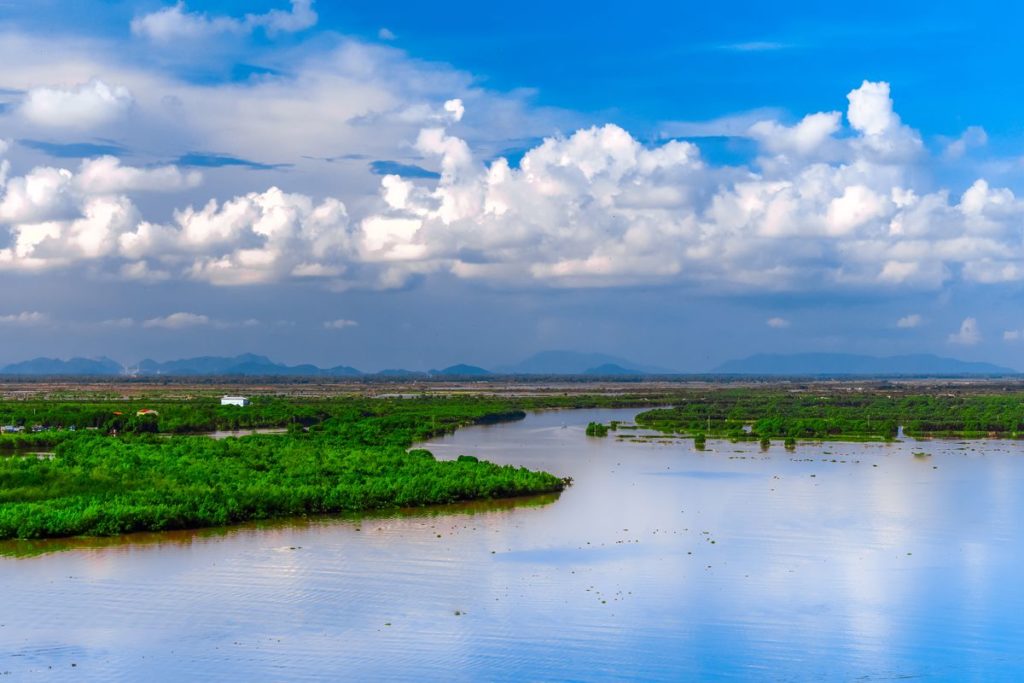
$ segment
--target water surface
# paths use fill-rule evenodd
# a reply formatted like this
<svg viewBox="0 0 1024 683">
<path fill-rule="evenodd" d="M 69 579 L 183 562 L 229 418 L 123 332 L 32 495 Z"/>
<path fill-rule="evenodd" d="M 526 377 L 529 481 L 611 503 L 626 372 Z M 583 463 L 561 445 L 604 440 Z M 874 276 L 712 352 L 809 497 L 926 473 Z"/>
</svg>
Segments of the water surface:
<svg viewBox="0 0 1024 683">
<path fill-rule="evenodd" d="M 636 411 L 549 411 L 514 423 L 468 428 L 427 445 L 441 458 L 467 454 L 574 477 L 575 485 L 558 497 L 454 506 L 448 509 L 101 540 L 6 544 L 0 550 L 21 556 L 0 558 L 0 671 L 14 680 L 538 680 L 543 679 L 886 680 L 910 677 L 940 680 L 1014 680 L 1024 668 L 1024 539 L 1017 529 L 1024 512 L 1024 450 L 1014 441 L 912 441 L 896 444 L 803 444 L 792 454 L 776 444 L 764 454 L 757 445 L 711 441 L 703 454 L 684 441 L 585 437 L 587 421 L 629 420 Z"/>
</svg>

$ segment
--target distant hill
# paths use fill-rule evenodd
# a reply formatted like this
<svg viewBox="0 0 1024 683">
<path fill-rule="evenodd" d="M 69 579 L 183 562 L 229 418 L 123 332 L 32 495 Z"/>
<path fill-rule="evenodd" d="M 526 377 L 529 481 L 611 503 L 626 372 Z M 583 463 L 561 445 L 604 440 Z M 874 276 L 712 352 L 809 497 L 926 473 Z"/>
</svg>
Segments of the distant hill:
<svg viewBox="0 0 1024 683">
<path fill-rule="evenodd" d="M 481 367 L 465 364 L 456 364 L 437 371 L 432 371 L 431 374 L 462 377 L 479 376 L 484 376 L 491 375 L 491 372 Z"/>
<path fill-rule="evenodd" d="M 500 372 L 506 374 L 539 375 L 576 375 L 587 374 L 589 370 L 605 366 L 616 366 L 626 371 L 626 374 L 676 374 L 671 370 L 638 364 L 622 358 L 598 353 L 587 353 L 559 350 L 539 352 L 518 363 L 500 368 Z"/>
<path fill-rule="evenodd" d="M 326 375 L 334 377 L 356 377 L 365 374 L 352 366 L 339 365 L 325 370 L 323 371 Z"/>
<path fill-rule="evenodd" d="M 583 374 L 594 376 L 604 376 L 608 377 L 615 376 L 639 376 L 645 374 L 639 371 L 630 369 L 614 363 L 609 363 L 587 369 Z"/>
<path fill-rule="evenodd" d="M 192 376 L 307 377 L 362 377 L 364 373 L 353 367 L 344 364 L 324 369 L 312 364 L 288 365 L 275 362 L 265 356 L 247 353 L 236 356 L 204 356 L 164 361 L 147 359 L 127 368 L 108 358 L 89 359 L 77 358 L 66 360 L 50 358 L 39 358 L 0 367 L 0 375 L 63 376 L 111 376 L 115 375 L 188 377 Z M 400 370 L 385 371 L 384 376 L 416 376 L 424 374 Z"/>
<path fill-rule="evenodd" d="M 263 367 L 275 367 L 276 365 L 266 357 L 252 354 L 244 354 L 234 357 L 205 356 L 159 362 L 149 359 L 142 360 L 135 369 L 139 375 L 208 375 L 231 374 L 246 374 L 241 372 L 231 372 L 237 368 L 252 369 Z"/>
<path fill-rule="evenodd" d="M 727 374 L 773 376 L 800 376 L 817 375 L 846 376 L 950 376 L 973 375 L 1009 375 L 1018 374 L 1016 370 L 988 363 L 964 361 L 927 354 L 904 355 L 885 357 L 835 353 L 804 353 L 800 354 L 758 354 L 742 359 L 728 361 L 715 368 L 712 374 Z"/>
<path fill-rule="evenodd" d="M 348 366 L 339 366 L 328 369 L 322 369 L 314 365 L 306 364 L 293 366 L 277 363 L 264 356 L 247 353 L 232 357 L 206 356 L 160 362 L 149 359 L 143 360 L 133 370 L 142 375 L 189 376 L 214 376 L 218 375 L 235 376 L 357 376 L 362 374 L 357 370 Z"/>
<path fill-rule="evenodd" d="M 105 357 L 94 359 L 81 358 L 77 357 L 66 360 L 40 357 L 30 360 L 11 364 L 0 368 L 0 374 L 7 375 L 56 376 L 101 376 L 118 375 L 122 373 L 122 366 L 117 362 Z"/>
<path fill-rule="evenodd" d="M 426 373 L 418 371 L 413 371 L 402 369 L 388 368 L 375 373 L 375 376 L 382 377 L 405 378 L 413 378 L 426 376 Z"/>
</svg>

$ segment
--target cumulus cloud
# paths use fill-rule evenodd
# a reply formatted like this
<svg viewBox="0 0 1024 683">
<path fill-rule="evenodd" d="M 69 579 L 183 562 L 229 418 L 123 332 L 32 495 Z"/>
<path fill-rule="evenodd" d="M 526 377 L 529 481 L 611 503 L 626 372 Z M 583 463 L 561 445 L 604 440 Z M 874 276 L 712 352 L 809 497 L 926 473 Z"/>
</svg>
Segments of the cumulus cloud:
<svg viewBox="0 0 1024 683">
<path fill-rule="evenodd" d="M 484 165 L 465 142 L 441 129 L 423 130 L 415 148 L 438 162 L 443 176 L 433 189 L 392 177 L 382 182 L 382 197 L 390 208 L 361 222 L 363 258 L 422 268 L 429 262 L 462 276 L 580 286 L 680 279 L 736 288 L 764 287 L 782 289 L 812 286 L 939 286 L 959 267 L 968 279 L 1015 278 L 1012 216 L 1020 216 L 1022 207 L 1009 191 L 970 193 L 958 205 L 949 201 L 947 193 L 915 191 L 913 169 L 904 165 L 922 151 L 919 136 L 895 115 L 887 84 L 865 83 L 849 94 L 852 135 L 841 136 L 837 113 L 813 114 L 791 128 L 772 120 L 749 128 L 765 153 L 756 169 L 714 168 L 705 163 L 696 144 L 676 141 L 648 148 L 614 124 L 581 130 L 566 138 L 550 138 L 526 153 L 516 169 L 502 159 Z M 987 236 L 967 224 L 985 225 Z"/>
<path fill-rule="evenodd" d="M 9 179 L 0 198 L 0 225 L 8 225 L 11 246 L 0 249 L 0 268 L 30 269 L 55 267 L 82 260 L 93 260 L 114 256 L 120 252 L 119 239 L 125 233 L 136 229 L 142 218 L 136 206 L 124 193 L 146 191 L 174 191 L 194 186 L 200 181 L 197 173 L 183 173 L 175 167 L 136 168 L 123 165 L 114 157 L 101 157 L 81 163 L 77 173 L 64 168 L 38 167 L 27 174 Z"/>
<path fill-rule="evenodd" d="M 88 129 L 116 120 L 127 112 L 133 103 L 133 96 L 124 86 L 111 86 L 101 80 L 93 80 L 87 83 L 68 88 L 54 87 L 38 87 L 30 89 L 17 109 L 23 117 L 33 124 L 55 128 Z"/>
<path fill-rule="evenodd" d="M 118 158 L 111 156 L 104 156 L 82 162 L 75 180 L 78 189 L 85 194 L 109 194 L 140 191 L 173 192 L 198 186 L 203 176 L 197 171 L 182 171 L 175 166 L 163 166 L 148 168 L 140 168 L 123 165 Z"/>
<path fill-rule="evenodd" d="M 983 339 L 976 319 L 972 317 L 964 318 L 958 331 L 949 335 L 948 339 L 949 343 L 970 346 L 975 345 Z"/>
<path fill-rule="evenodd" d="M 396 34 L 386 27 L 381 27 L 378 32 L 378 36 L 381 40 L 392 41 L 397 39 Z"/>
<path fill-rule="evenodd" d="M 457 122 L 461 120 L 465 112 L 465 108 L 461 99 L 456 98 L 448 100 L 444 103 L 443 107 L 453 121 Z"/>
<path fill-rule="evenodd" d="M 1007 330 L 1003 332 L 1002 337 L 1004 341 L 1011 342 L 1019 341 L 1024 334 L 1021 330 Z"/>
<path fill-rule="evenodd" d="M 323 327 L 327 329 L 338 330 L 358 326 L 358 322 L 354 320 L 344 319 L 338 319 L 334 320 L 323 322 Z"/>
<path fill-rule="evenodd" d="M 177 312 L 166 316 L 149 319 L 143 322 L 143 327 L 152 328 L 161 328 L 174 330 L 202 326 L 210 325 L 212 321 L 208 316 L 186 312 Z"/>
<path fill-rule="evenodd" d="M 119 242 L 121 255 L 136 260 L 154 259 L 170 266 L 183 263 L 189 277 L 218 284 L 233 285 L 275 281 L 287 278 L 327 278 L 339 276 L 345 272 L 347 262 L 354 260 L 352 243 L 345 206 L 339 200 L 329 199 L 317 204 L 308 196 L 285 193 L 276 187 L 262 193 L 251 193 L 220 204 L 212 201 L 200 209 L 191 207 L 175 213 L 174 225 L 163 225 L 141 222 L 133 232 L 122 233 Z"/>
<path fill-rule="evenodd" d="M 43 313 L 36 311 L 29 311 L 12 314 L 0 315 L 0 325 L 7 326 L 29 327 L 42 325 L 50 322 L 49 316 Z"/>
<path fill-rule="evenodd" d="M 132 33 L 159 43 L 169 43 L 182 40 L 200 40 L 223 34 L 245 35 L 261 28 L 269 35 L 298 32 L 314 26 L 319 18 L 312 8 L 312 0 L 291 0 L 291 10 L 272 10 L 264 14 L 248 14 L 241 19 L 225 16 L 210 16 L 204 13 L 188 11 L 183 1 L 152 13 L 137 17 L 131 21 Z"/>
<path fill-rule="evenodd" d="M 774 119 L 746 126 L 760 153 L 750 166 L 715 166 L 704 159 L 697 144 L 675 140 L 649 146 L 616 125 L 594 126 L 532 144 L 516 165 L 483 151 L 450 130 L 470 106 L 461 98 L 437 99 L 410 118 L 424 125 L 408 150 L 441 177 L 413 179 L 388 174 L 380 178 L 377 198 L 357 195 L 352 203 L 272 188 L 176 209 L 168 220 L 145 217 L 135 201 L 137 192 L 194 188 L 200 177 L 172 166 L 134 168 L 108 156 L 84 162 L 77 170 L 43 167 L 9 177 L 0 198 L 0 224 L 10 232 L 8 246 L 0 249 L 0 269 L 45 269 L 89 261 L 97 271 L 140 280 L 187 278 L 224 286 L 292 280 L 322 281 L 333 289 L 398 287 L 434 272 L 519 286 L 591 287 L 676 282 L 723 291 L 777 291 L 832 288 L 934 289 L 956 279 L 985 283 L 1024 280 L 1019 231 L 1024 205 L 1011 191 L 980 179 L 958 195 L 920 180 L 921 137 L 896 115 L 887 84 L 866 82 L 848 94 L 847 127 L 838 112 L 812 113 L 791 126 Z"/>
<path fill-rule="evenodd" d="M 796 125 L 789 127 L 772 120 L 764 120 L 754 123 L 749 129 L 749 135 L 760 142 L 764 150 L 774 153 L 794 152 L 798 154 L 806 154 L 818 149 L 840 130 L 842 114 L 837 112 L 811 114 L 805 117 Z"/>
<path fill-rule="evenodd" d="M 858 142 L 861 147 L 872 152 L 882 159 L 895 160 L 908 160 L 922 151 L 922 145 L 919 134 L 912 129 L 902 124 L 900 117 L 895 113 L 888 83 L 864 81 L 861 86 L 848 94 L 849 106 L 847 116 L 851 125 L 861 136 Z"/>
<path fill-rule="evenodd" d="M 781 329 L 786 328 L 790 326 L 790 321 L 784 318 L 780 317 L 773 317 L 766 320 L 766 325 L 774 329 Z"/>
<path fill-rule="evenodd" d="M 916 313 L 907 315 L 898 319 L 897 323 L 897 327 L 905 329 L 916 328 L 924 321 L 921 315 Z"/>
</svg>

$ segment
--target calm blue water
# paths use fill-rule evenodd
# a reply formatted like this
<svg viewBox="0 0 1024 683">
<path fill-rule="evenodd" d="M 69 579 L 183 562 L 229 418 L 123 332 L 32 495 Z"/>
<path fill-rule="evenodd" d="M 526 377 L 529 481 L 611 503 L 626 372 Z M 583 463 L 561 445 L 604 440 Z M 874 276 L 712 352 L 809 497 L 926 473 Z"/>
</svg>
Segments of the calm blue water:
<svg viewBox="0 0 1024 683">
<path fill-rule="evenodd" d="M 636 411 L 572 411 L 533 415 L 523 422 L 467 429 L 428 445 L 441 458 L 469 454 L 573 476 L 576 484 L 555 501 L 533 506 L 469 506 L 445 513 L 334 520 L 215 532 L 138 536 L 29 557 L 0 559 L 0 680 L 580 680 L 1019 680 L 1024 678 L 1024 508 L 1024 450 L 1006 441 L 875 444 L 803 444 L 795 451 L 713 441 L 703 454 L 686 443 L 637 443 L 583 436 L 588 420 L 629 419 Z"/>
</svg>

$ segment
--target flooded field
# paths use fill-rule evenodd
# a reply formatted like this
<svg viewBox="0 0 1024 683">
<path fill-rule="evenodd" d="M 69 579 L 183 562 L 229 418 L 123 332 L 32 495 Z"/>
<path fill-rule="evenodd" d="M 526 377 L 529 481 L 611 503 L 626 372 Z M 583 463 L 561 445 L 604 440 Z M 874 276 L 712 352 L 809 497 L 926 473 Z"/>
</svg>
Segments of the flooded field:
<svg viewBox="0 0 1024 683">
<path fill-rule="evenodd" d="M 573 477 L 575 485 L 559 496 L 388 514 L 110 539 L 0 543 L 0 672 L 13 680 L 499 680 L 699 679 L 765 680 L 1012 679 L 1024 666 L 1024 584 L 1019 579 L 1024 543 L 1018 524 L 1024 513 L 1024 446 L 1008 441 L 801 444 L 795 451 L 710 440 L 706 452 L 696 452 L 689 441 L 644 438 L 643 431 L 612 432 L 607 438 L 588 438 L 582 432 L 589 421 L 631 420 L 635 409 L 537 413 L 520 422 L 468 428 L 427 445 L 439 458 L 467 454 Z"/>
</svg>

